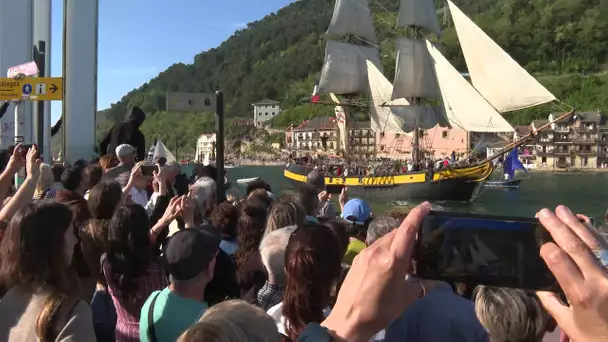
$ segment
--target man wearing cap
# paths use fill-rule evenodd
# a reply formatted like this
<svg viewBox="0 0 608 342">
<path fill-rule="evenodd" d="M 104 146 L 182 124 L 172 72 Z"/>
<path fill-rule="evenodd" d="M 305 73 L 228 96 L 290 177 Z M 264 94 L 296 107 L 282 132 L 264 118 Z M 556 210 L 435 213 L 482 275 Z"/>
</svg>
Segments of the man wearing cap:
<svg viewBox="0 0 608 342">
<path fill-rule="evenodd" d="M 208 308 L 208 304 L 204 300 L 205 287 L 213 278 L 216 258 L 221 240 L 221 235 L 212 227 L 208 226 L 197 229 L 189 229 L 178 232 L 170 239 L 161 260 L 170 277 L 170 285 L 161 291 L 154 291 L 142 306 L 140 317 L 140 340 L 144 342 L 157 342 L 174 341 L 193 324 L 197 322 Z"/>
<path fill-rule="evenodd" d="M 349 244 L 345 255 L 342 261 L 346 264 L 351 265 L 353 260 L 357 254 L 366 248 L 365 240 L 367 231 L 372 219 L 372 214 L 371 207 L 362 199 L 355 198 L 348 201 L 344 206 L 341 217 L 347 224 L 347 232 L 349 236 Z"/>
<path fill-rule="evenodd" d="M 119 165 L 107 171 L 104 176 L 104 179 L 108 179 L 113 180 L 119 182 L 122 188 L 126 187 L 129 180 L 131 171 L 135 164 L 135 150 L 132 145 L 123 144 L 116 147 L 115 152 L 117 157 L 119 161 Z"/>
</svg>

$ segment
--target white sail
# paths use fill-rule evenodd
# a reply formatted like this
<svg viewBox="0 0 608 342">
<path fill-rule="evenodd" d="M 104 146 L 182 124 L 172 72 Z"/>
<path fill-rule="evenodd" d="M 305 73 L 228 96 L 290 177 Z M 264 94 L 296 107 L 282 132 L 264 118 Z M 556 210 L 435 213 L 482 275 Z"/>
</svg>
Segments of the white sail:
<svg viewBox="0 0 608 342">
<path fill-rule="evenodd" d="M 437 17 L 435 5 L 433 0 L 400 0 L 400 8 L 399 15 L 397 19 L 397 27 L 416 26 L 421 27 L 440 36 L 441 34 L 441 29 Z"/>
<path fill-rule="evenodd" d="M 339 134 L 339 149 L 344 151 L 345 155 L 349 155 L 348 134 L 348 130 L 346 126 L 347 119 L 345 111 L 342 106 L 337 106 L 334 108 L 335 112 L 335 117 L 337 122 Z"/>
<path fill-rule="evenodd" d="M 165 158 L 167 162 L 175 162 L 177 161 L 175 157 L 162 142 L 160 138 L 157 141 L 155 148 L 154 153 L 153 159 L 155 160 L 158 158 L 164 157 Z"/>
<path fill-rule="evenodd" d="M 441 96 L 434 72 L 432 60 L 430 57 L 424 41 L 407 38 L 401 38 L 396 41 L 397 49 L 396 69 L 395 78 L 393 84 L 394 88 L 392 96 L 392 99 L 407 98 L 423 98 L 429 100 L 439 100 Z"/>
<path fill-rule="evenodd" d="M 556 100 L 555 96 L 551 93 L 535 79 L 489 37 L 452 2 L 447 0 L 473 85 L 488 102 L 501 113 L 531 107 Z"/>
<path fill-rule="evenodd" d="M 318 88 L 318 92 L 322 94 L 326 93 L 347 94 L 356 93 L 360 94 L 367 93 L 368 85 L 366 67 L 366 60 L 370 61 L 380 69 L 381 65 L 377 48 L 358 46 L 331 40 L 327 42 L 324 65 L 321 74 Z"/>
<path fill-rule="evenodd" d="M 352 35 L 362 39 L 369 43 L 377 43 L 378 41 L 376 36 L 371 13 L 369 7 L 368 0 L 336 0 L 332 19 L 326 35 L 336 37 Z"/>
<path fill-rule="evenodd" d="M 436 75 L 442 95 L 444 108 L 450 123 L 457 125 L 469 132 L 514 132 L 514 129 L 477 91 L 450 63 L 439 51 L 432 43 L 427 40 L 426 44 L 434 63 Z"/>
<path fill-rule="evenodd" d="M 204 166 L 208 166 L 210 163 L 210 154 L 208 151 L 206 154 L 205 152 L 204 158 L 202 163 Z"/>
<path fill-rule="evenodd" d="M 447 121 L 445 118 L 442 108 L 433 107 L 428 105 L 411 105 L 405 98 L 401 98 L 391 101 L 391 97 L 393 93 L 393 86 L 373 63 L 367 61 L 367 69 L 369 86 L 372 103 L 370 114 L 372 125 L 372 129 L 378 132 L 390 132 L 399 133 L 404 132 L 408 133 L 413 131 L 417 128 L 425 129 L 429 129 L 438 124 L 442 126 L 447 126 Z"/>
</svg>

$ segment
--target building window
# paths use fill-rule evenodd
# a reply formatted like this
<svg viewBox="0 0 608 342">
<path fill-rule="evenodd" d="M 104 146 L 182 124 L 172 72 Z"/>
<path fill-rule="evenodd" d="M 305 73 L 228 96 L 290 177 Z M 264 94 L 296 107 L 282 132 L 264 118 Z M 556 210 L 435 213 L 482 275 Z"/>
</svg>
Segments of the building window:
<svg viewBox="0 0 608 342">
<path fill-rule="evenodd" d="M 395 139 L 400 139 L 400 134 L 398 133 L 395 134 Z"/>
<path fill-rule="evenodd" d="M 385 146 L 384 145 L 380 145 L 380 151 L 384 151 L 385 150 Z"/>
<path fill-rule="evenodd" d="M 380 135 L 381 138 L 384 138 L 385 134 L 384 132 L 381 132 Z"/>
<path fill-rule="evenodd" d="M 442 138 L 448 138 L 448 131 L 442 131 Z"/>
</svg>

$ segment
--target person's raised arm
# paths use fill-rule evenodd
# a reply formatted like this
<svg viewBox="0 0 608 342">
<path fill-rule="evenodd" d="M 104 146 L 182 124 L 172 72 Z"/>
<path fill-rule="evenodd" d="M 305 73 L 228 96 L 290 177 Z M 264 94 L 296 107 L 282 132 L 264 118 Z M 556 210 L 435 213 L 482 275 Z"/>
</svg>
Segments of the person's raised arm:
<svg viewBox="0 0 608 342">
<path fill-rule="evenodd" d="M 108 154 L 108 147 L 111 141 L 112 133 L 114 129 L 114 125 L 107 133 L 103 139 L 100 142 L 99 149 L 100 147 L 99 154 L 102 156 Z M 114 154 L 113 150 L 111 153 Z"/>
<path fill-rule="evenodd" d="M 63 117 L 60 117 L 56 123 L 51 128 L 51 137 L 55 136 L 59 131 L 62 125 L 62 121 Z"/>
<path fill-rule="evenodd" d="M 341 287 L 336 303 L 329 316 L 320 324 L 327 329 L 336 341 L 361 342 L 366 342 L 400 316 L 411 303 L 423 296 L 424 290 L 420 284 L 416 282 L 406 281 L 405 276 L 407 274 L 418 231 L 423 219 L 431 209 L 431 204 L 425 202 L 412 210 L 398 229 L 393 230 L 357 255 Z"/>
<path fill-rule="evenodd" d="M 8 101 L 4 103 L 0 107 L 0 119 L 5 115 L 10 105 L 10 102 Z"/>
<path fill-rule="evenodd" d="M 5 169 L 0 176 L 0 203 L 3 202 L 13 182 L 13 177 L 15 173 L 25 166 L 25 160 L 19 151 L 21 150 L 21 144 L 18 144 L 13 151 L 13 152 Z"/>
<path fill-rule="evenodd" d="M 36 145 L 34 145 L 27 151 L 26 162 L 26 171 L 27 175 L 25 180 L 16 193 L 4 207 L 0 211 L 0 220 L 5 221 L 9 221 L 19 209 L 23 207 L 32 201 L 36 186 L 40 173 L 40 168 L 41 160 L 37 158 L 38 151 Z"/>
<path fill-rule="evenodd" d="M 605 240 L 600 236 L 598 232 L 580 221 L 566 206 L 558 206 L 554 213 L 547 209 L 543 209 L 538 213 L 538 217 L 543 226 L 548 230 L 554 241 L 543 245 L 540 251 L 541 256 L 558 282 L 566 297 L 568 303 L 564 303 L 555 293 L 541 291 L 537 293 L 544 307 L 556 321 L 562 331 L 574 341 L 608 341 L 608 272 L 606 268 L 608 264 L 608 247 Z"/>
</svg>

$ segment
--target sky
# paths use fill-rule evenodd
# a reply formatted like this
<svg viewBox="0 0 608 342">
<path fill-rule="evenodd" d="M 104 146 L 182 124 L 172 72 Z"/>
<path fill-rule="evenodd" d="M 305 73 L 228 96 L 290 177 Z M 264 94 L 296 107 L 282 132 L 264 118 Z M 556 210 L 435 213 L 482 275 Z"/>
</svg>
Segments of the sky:
<svg viewBox="0 0 608 342">
<path fill-rule="evenodd" d="M 218 46 L 235 31 L 246 27 L 247 23 L 261 19 L 294 1 L 292 0 L 99 0 L 98 57 L 98 110 L 106 109 L 113 103 L 117 102 L 130 91 L 142 85 L 175 63 L 192 63 L 196 54 Z M 62 61 L 63 0 L 52 0 L 52 15 L 51 74 L 55 77 L 61 77 Z M 55 122 L 61 114 L 61 102 L 52 102 L 52 121 Z"/>
</svg>

